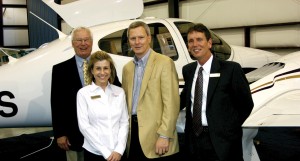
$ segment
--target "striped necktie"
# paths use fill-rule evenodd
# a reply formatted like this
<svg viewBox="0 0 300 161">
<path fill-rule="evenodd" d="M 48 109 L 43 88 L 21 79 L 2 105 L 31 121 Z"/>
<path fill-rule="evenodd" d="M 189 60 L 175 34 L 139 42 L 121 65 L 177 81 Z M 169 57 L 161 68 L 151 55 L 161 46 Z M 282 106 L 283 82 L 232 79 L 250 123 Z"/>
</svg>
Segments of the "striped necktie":
<svg viewBox="0 0 300 161">
<path fill-rule="evenodd" d="M 88 64 L 87 60 L 84 59 L 83 64 L 83 70 L 84 82 L 84 86 L 88 85 L 89 84 L 88 69 Z"/>
</svg>

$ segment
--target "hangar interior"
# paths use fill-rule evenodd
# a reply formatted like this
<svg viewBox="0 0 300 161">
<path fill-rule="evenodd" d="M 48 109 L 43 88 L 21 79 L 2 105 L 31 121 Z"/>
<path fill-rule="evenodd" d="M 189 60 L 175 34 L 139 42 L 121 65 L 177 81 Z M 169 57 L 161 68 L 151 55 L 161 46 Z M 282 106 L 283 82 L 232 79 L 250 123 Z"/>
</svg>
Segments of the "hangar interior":
<svg viewBox="0 0 300 161">
<path fill-rule="evenodd" d="M 140 18 L 150 17 L 165 18 L 172 17 L 186 19 L 198 23 L 202 23 L 219 35 L 229 44 L 254 48 L 265 50 L 284 55 L 300 50 L 300 0 L 228 0 L 144 0 L 144 12 Z M 55 31 L 32 15 L 33 13 L 39 16 L 55 27 L 67 34 L 72 30 L 62 19 L 40 0 L 0 0 L 0 5 L 2 9 L 2 14 L 0 22 L 2 30 L 0 33 L 0 46 L 4 48 L 26 49 L 37 48 L 43 44 L 52 41 L 58 37 Z M 15 136 L 27 133 L 33 133 L 47 130 L 50 128 L 18 128 L 18 130 L 13 129 L 9 129 L 5 132 L 1 130 L 0 138 L 4 138 L 8 135 Z M 67 4 L 76 0 L 55 0 L 56 3 Z M 7 58 L 0 52 L 0 65 L 6 62 Z M 29 53 L 25 52 L 17 53 L 14 57 L 20 57 Z"/>
</svg>

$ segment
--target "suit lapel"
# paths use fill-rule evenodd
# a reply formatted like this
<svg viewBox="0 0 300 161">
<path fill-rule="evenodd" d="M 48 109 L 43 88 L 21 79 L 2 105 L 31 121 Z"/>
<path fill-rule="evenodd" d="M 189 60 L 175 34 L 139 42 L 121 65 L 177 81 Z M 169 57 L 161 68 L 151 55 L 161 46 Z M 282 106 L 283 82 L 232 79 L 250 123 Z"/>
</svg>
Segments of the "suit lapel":
<svg viewBox="0 0 300 161">
<path fill-rule="evenodd" d="M 221 77 L 209 77 L 208 91 L 207 94 L 207 105 L 208 105 L 216 88 L 217 85 L 220 78 Z M 221 75 L 220 70 L 220 66 L 219 61 L 215 58 L 214 57 L 212 63 L 211 68 L 210 75 L 214 73 L 220 73 Z"/>
<path fill-rule="evenodd" d="M 149 56 L 146 66 L 144 73 L 142 82 L 140 92 L 139 99 L 138 101 L 139 103 L 144 94 L 147 87 L 147 85 L 149 81 L 152 74 L 153 69 L 155 64 L 156 57 L 156 53 L 152 50 Z"/>
<path fill-rule="evenodd" d="M 191 66 L 189 70 L 187 71 L 191 74 L 189 74 L 189 78 L 188 81 L 190 81 L 185 83 L 189 86 L 187 86 L 188 95 L 187 99 L 190 100 L 187 102 L 190 102 L 191 93 L 193 82 L 193 80 L 196 68 L 197 68 L 197 61 L 195 61 Z"/>
<path fill-rule="evenodd" d="M 128 92 L 127 94 L 128 100 L 129 111 L 131 114 L 132 110 L 132 98 L 133 88 L 134 78 L 135 64 L 132 62 L 130 62 L 130 64 L 128 68 L 128 71 L 134 71 L 132 72 L 127 72 L 126 75 L 126 80 L 128 84 L 128 90 L 127 88 Z"/>
<path fill-rule="evenodd" d="M 77 63 L 75 57 L 74 55 L 72 58 L 68 60 L 68 64 L 64 66 L 68 69 L 66 70 L 69 71 L 70 75 L 70 77 L 68 77 L 70 80 L 70 84 L 71 82 L 74 86 L 75 84 L 78 89 L 79 89 L 83 87 L 80 77 L 77 66 Z M 71 74 L 72 73 L 74 74 Z"/>
</svg>

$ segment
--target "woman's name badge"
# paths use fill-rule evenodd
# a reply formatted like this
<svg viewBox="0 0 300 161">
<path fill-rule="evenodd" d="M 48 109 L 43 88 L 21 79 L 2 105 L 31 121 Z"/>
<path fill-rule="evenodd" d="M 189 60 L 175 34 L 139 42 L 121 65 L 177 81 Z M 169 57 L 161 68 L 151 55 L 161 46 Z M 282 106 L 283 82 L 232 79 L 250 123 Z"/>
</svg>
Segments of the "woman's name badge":
<svg viewBox="0 0 300 161">
<path fill-rule="evenodd" d="M 91 99 L 94 99 L 101 98 L 101 95 L 94 95 L 96 96 L 91 96 Z"/>
</svg>

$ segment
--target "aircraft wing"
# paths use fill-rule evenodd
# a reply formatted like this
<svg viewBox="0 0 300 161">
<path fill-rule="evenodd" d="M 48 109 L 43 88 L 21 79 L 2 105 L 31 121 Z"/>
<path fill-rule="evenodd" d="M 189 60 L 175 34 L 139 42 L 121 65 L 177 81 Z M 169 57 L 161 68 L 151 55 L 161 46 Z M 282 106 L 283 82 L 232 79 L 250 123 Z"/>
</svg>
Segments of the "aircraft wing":
<svg viewBox="0 0 300 161">
<path fill-rule="evenodd" d="M 294 90 L 296 91 L 288 92 L 277 97 L 272 101 L 266 104 L 257 111 L 251 114 L 249 118 L 244 122 L 243 127 L 269 127 L 274 126 L 278 127 L 283 126 L 287 127 L 289 126 L 293 127 L 296 126 L 300 126 L 300 106 L 299 102 L 300 98 L 300 90 Z"/>
<path fill-rule="evenodd" d="M 133 19 L 137 18 L 141 16 L 144 8 L 142 0 L 80 0 L 63 5 L 59 5 L 54 2 L 54 0 L 42 0 L 66 21 L 70 26 L 74 28 L 80 26 L 84 26 L 88 27 L 105 23 L 110 22 L 129 19 Z"/>
<path fill-rule="evenodd" d="M 261 68 L 251 72 L 248 76 L 256 77 L 257 76 L 266 74 L 264 77 L 256 81 L 250 85 L 252 96 L 254 103 L 254 107 L 252 112 L 246 121 L 244 122 L 243 127 L 291 127 L 300 126 L 300 62 L 300 51 L 293 53 L 289 54 L 279 59 L 278 59 L 276 63 L 271 63 L 266 65 Z"/>
</svg>

